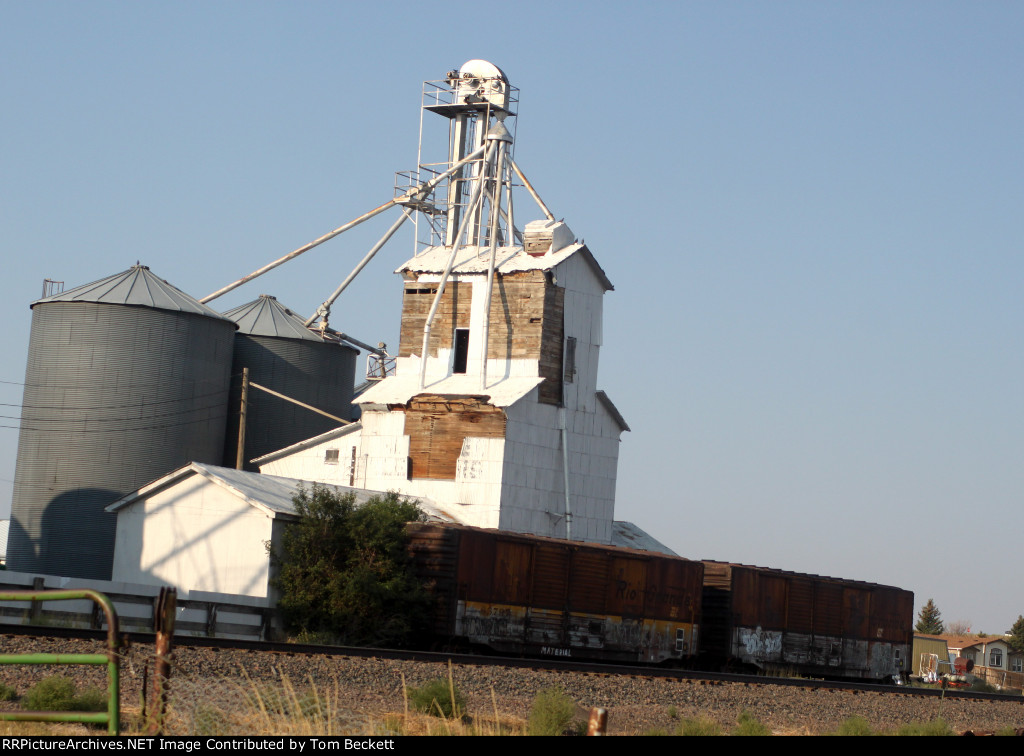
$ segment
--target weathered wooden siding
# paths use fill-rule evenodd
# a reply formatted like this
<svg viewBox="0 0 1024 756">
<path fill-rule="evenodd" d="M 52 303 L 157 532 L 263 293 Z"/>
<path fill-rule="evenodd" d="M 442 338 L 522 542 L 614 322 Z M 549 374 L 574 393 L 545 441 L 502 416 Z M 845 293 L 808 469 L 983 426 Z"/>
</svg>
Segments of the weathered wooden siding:
<svg viewBox="0 0 1024 756">
<path fill-rule="evenodd" d="M 455 328 L 468 328 L 470 321 L 471 299 L 471 284 L 449 281 L 446 286 L 431 328 L 431 333 L 427 356 L 436 357 L 439 349 L 452 349 Z M 408 282 L 405 286 L 403 296 L 403 307 L 398 357 L 408 357 L 421 352 L 425 322 L 438 289 L 438 283 Z"/>
<path fill-rule="evenodd" d="M 527 271 L 496 276 L 491 300 L 487 358 L 503 360 L 526 359 L 539 360 L 538 375 L 546 379 L 540 388 L 540 402 L 555 404 L 561 403 L 562 347 L 565 291 L 549 280 L 543 271 Z"/>
<path fill-rule="evenodd" d="M 505 433 L 505 416 L 502 410 L 474 397 L 419 396 L 411 400 L 405 411 L 405 432 L 410 441 L 411 479 L 421 478 L 455 480 L 458 459 L 462 451 L 463 442 L 467 437 L 484 438 L 503 438 Z"/>
</svg>

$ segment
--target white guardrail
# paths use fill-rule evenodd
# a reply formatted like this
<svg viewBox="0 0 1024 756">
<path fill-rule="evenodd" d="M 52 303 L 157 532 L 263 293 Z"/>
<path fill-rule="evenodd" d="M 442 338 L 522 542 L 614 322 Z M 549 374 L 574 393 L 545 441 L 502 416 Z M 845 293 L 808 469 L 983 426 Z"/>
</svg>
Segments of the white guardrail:
<svg viewBox="0 0 1024 756">
<path fill-rule="evenodd" d="M 273 635 L 275 613 L 268 599 L 201 591 L 178 591 L 175 635 L 182 636 L 265 640 Z M 153 632 L 154 610 L 161 586 L 62 577 L 0 570 L 0 590 L 19 590 L 92 589 L 107 595 L 114 604 L 120 620 L 121 630 L 127 632 Z M 0 602 L 0 625 L 22 625 L 102 629 L 105 624 L 102 612 L 97 613 L 95 604 L 90 600 L 49 602 Z"/>
</svg>

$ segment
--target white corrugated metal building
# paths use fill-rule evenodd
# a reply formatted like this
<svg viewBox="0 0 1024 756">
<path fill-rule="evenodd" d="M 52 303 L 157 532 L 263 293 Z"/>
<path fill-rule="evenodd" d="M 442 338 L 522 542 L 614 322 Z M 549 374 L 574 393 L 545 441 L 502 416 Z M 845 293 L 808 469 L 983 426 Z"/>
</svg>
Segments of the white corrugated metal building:
<svg viewBox="0 0 1024 756">
<path fill-rule="evenodd" d="M 619 438 L 628 427 L 607 395 L 597 389 L 598 356 L 602 340 L 602 301 L 611 284 L 587 247 L 574 242 L 555 249 L 563 224 L 541 222 L 527 225 L 527 245 L 532 227 L 548 231 L 546 246 L 500 247 L 488 311 L 486 250 L 472 246 L 460 249 L 443 297 L 438 326 L 429 341 L 424 377 L 421 381 L 421 335 L 427 307 L 434 297 L 451 248 L 432 248 L 398 268 L 404 279 L 402 334 L 396 374 L 379 382 L 355 400 L 361 407 L 361 425 L 335 430 L 256 460 L 261 472 L 397 492 L 433 500 L 465 524 L 611 544 Z"/>
</svg>

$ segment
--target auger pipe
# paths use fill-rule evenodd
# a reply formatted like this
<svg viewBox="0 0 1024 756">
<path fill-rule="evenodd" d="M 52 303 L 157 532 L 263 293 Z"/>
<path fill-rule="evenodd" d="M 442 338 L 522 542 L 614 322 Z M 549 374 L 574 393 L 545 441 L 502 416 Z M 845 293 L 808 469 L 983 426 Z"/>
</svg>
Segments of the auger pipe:
<svg viewBox="0 0 1024 756">
<path fill-rule="evenodd" d="M 320 316 L 328 316 L 332 305 L 354 279 L 392 237 L 411 215 L 411 211 L 407 208 L 403 208 L 403 213 L 359 263 L 349 275 L 324 303 L 318 308 L 316 312 L 305 321 L 304 325 L 308 327 Z"/>
<path fill-rule="evenodd" d="M 199 301 L 204 304 L 221 296 L 315 247 L 372 218 L 393 206 L 411 198 L 422 198 L 431 192 L 438 184 L 465 164 L 477 158 L 484 151 L 485 145 L 471 153 L 443 173 L 409 191 L 401 197 L 395 198 L 345 224 L 309 243 L 266 265 L 254 272 L 205 297 Z"/>
<path fill-rule="evenodd" d="M 513 159 L 510 156 L 508 159 L 509 163 L 517 175 L 546 216 L 547 220 L 551 221 L 555 220 L 553 215 L 538 194 L 532 185 L 527 179 L 521 170 Z"/>
</svg>

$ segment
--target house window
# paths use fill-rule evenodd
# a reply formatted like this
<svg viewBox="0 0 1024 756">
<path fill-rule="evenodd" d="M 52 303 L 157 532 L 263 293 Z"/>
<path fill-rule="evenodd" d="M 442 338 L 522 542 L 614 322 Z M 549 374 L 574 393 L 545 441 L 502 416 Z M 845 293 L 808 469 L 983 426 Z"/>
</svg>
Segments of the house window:
<svg viewBox="0 0 1024 756">
<path fill-rule="evenodd" d="M 336 449 L 327 449 L 325 455 L 325 464 L 335 465 L 339 464 L 340 450 Z"/>
<path fill-rule="evenodd" d="M 989 666 L 994 667 L 1002 667 L 1002 653 L 1001 649 L 994 649 L 990 651 L 990 661 Z"/>
<path fill-rule="evenodd" d="M 455 332 L 454 355 L 453 374 L 465 374 L 467 371 L 467 365 L 469 345 L 469 329 L 458 328 Z"/>
<path fill-rule="evenodd" d="M 1024 672 L 1024 658 L 1018 657 L 1013 659 L 1011 662 L 1012 671 L 1017 673 Z"/>
</svg>

